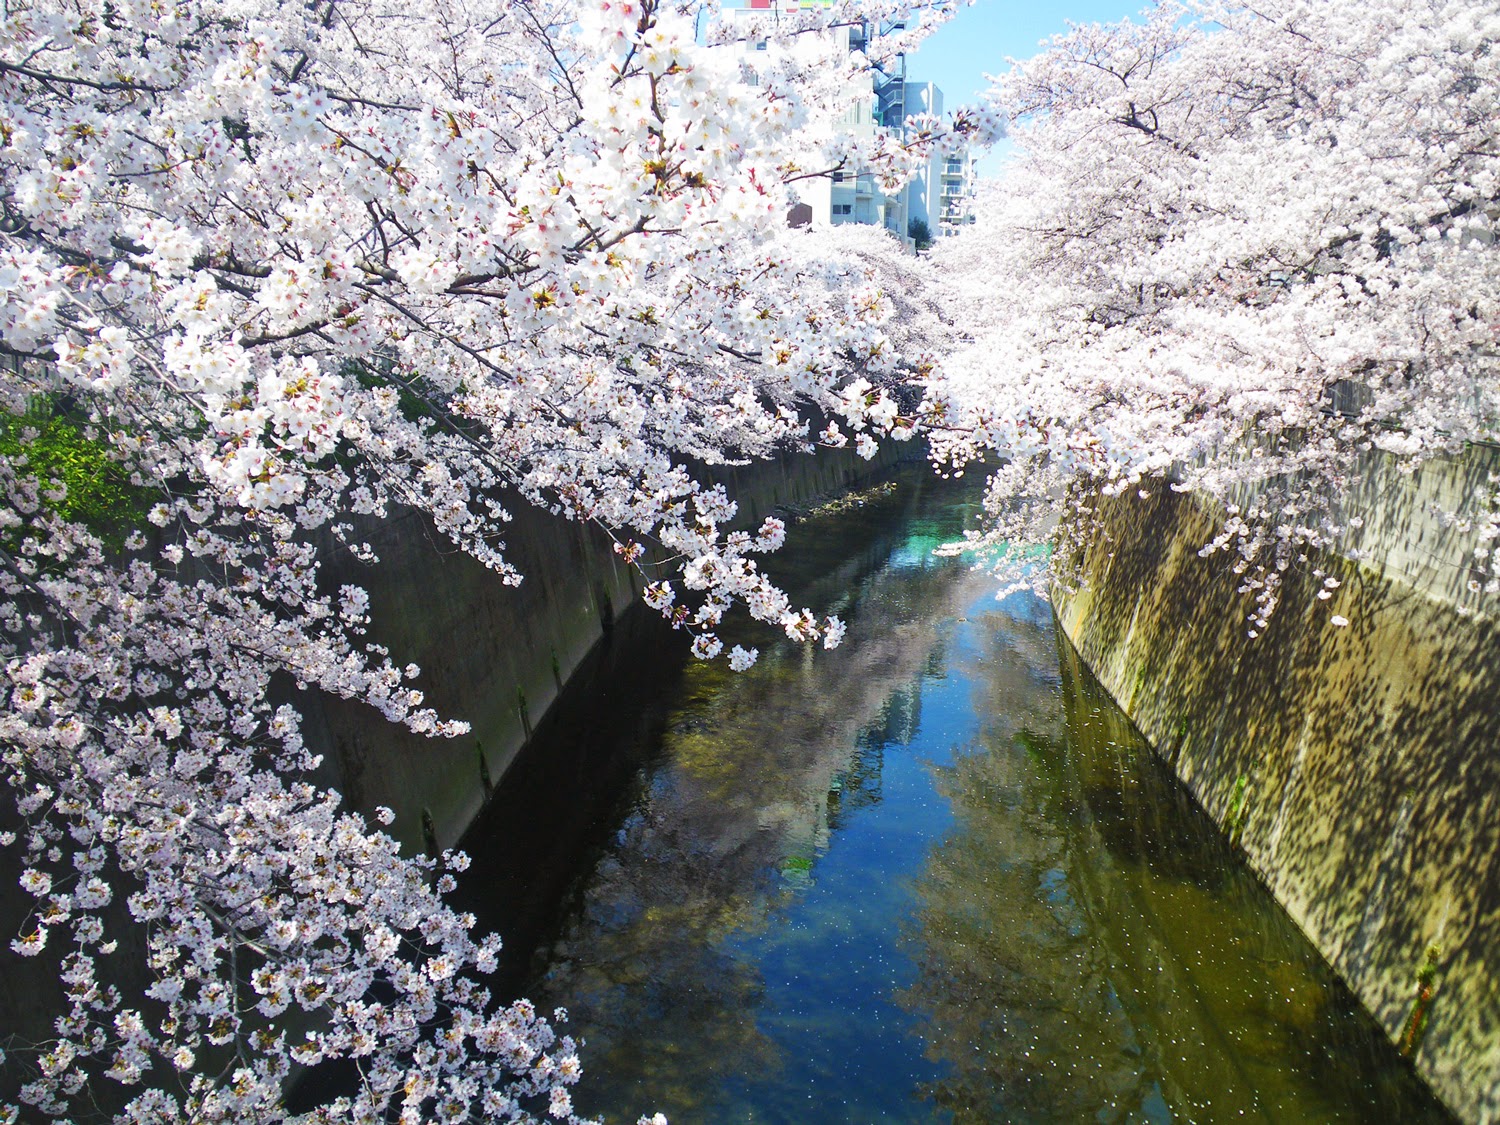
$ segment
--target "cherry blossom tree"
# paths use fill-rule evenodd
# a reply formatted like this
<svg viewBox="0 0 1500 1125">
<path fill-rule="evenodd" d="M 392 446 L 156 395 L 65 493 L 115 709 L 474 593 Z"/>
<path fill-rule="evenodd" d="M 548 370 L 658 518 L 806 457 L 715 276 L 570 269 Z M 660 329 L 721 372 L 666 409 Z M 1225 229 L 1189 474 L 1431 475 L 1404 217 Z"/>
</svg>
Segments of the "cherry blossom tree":
<svg viewBox="0 0 1500 1125">
<path fill-rule="evenodd" d="M 424 709 L 415 669 L 369 640 L 365 592 L 321 580 L 320 540 L 368 559 L 359 524 L 406 505 L 507 582 L 520 582 L 503 542 L 509 504 L 527 503 L 605 527 L 646 581 L 646 598 L 717 658 L 716 625 L 736 608 L 796 638 L 837 644 L 842 624 L 790 604 L 754 563 L 783 539 L 779 523 L 729 531 L 735 507 L 698 469 L 794 446 L 873 444 L 926 428 L 942 465 L 996 451 L 991 538 L 1014 544 L 1046 533 L 1066 486 L 1194 488 L 1230 506 L 1221 540 L 1270 614 L 1281 568 L 1340 531 L 1327 498 L 1364 448 L 1415 456 L 1492 433 L 1496 414 L 1497 15 L 1483 5 L 1435 0 L 1155 8 L 1145 23 L 1078 29 L 998 84 L 989 109 L 859 140 L 838 130 L 868 64 L 913 43 L 894 0 L 854 0 L 742 19 L 690 0 L 314 0 L 11 0 L 0 21 L 0 610 L 5 650 L 4 770 L 16 800 L 0 838 L 34 904 L 10 950 L 59 975 L 67 1004 L 42 1040 L 7 1045 L 18 1103 L 1 1111 L 146 1121 L 279 1121 L 298 1070 L 345 1059 L 348 1089 L 312 1116 L 362 1121 L 571 1119 L 577 1051 L 525 1002 L 496 1006 L 478 983 L 497 948 L 442 902 L 462 855 L 416 860 L 307 777 L 317 761 L 273 684 L 358 698 L 418 732 L 451 736 L 463 721 Z M 949 292 L 877 232 L 789 232 L 784 215 L 799 182 L 854 162 L 895 184 L 951 133 L 983 140 L 1004 118 L 1020 137 L 1022 160 L 973 234 L 941 248 Z M 970 346 L 945 359 L 938 307 L 969 326 Z M 850 54 L 830 28 L 869 20 L 866 52 Z M 929 383 L 919 411 L 900 383 Z"/>
<path fill-rule="evenodd" d="M 1346 530 L 1335 499 L 1372 449 L 1414 459 L 1495 435 L 1500 409 L 1500 258 L 1494 242 L 1500 197 L 1500 12 L 1475 0 L 1274 0 L 1269 4 L 1159 3 L 1139 22 L 1078 27 L 995 83 L 989 99 L 1010 123 L 1019 151 L 973 233 L 939 248 L 947 275 L 966 278 L 963 313 L 974 342 L 943 366 L 928 403 L 939 460 L 962 463 L 987 450 L 1006 459 L 990 484 L 991 542 L 1015 547 L 1048 540 L 1066 495 L 1071 506 L 1057 558 L 1069 554 L 1067 537 L 1088 535 L 1091 496 L 1128 490 L 1189 489 L 1224 504 L 1223 534 L 1205 550 L 1227 550 L 1256 600 L 1252 636 L 1274 609 L 1282 570 Z M 1475 548 L 1491 592 L 1500 589 L 1490 521 Z"/>
<path fill-rule="evenodd" d="M 313 1118 L 367 1122 L 571 1119 L 576 1048 L 525 1002 L 496 1006 L 479 983 L 497 948 L 442 902 L 464 857 L 415 858 L 307 778 L 316 764 L 292 703 L 271 703 L 275 683 L 363 700 L 414 731 L 451 736 L 464 724 L 423 707 L 414 668 L 367 639 L 367 595 L 320 580 L 320 536 L 366 559 L 357 523 L 406 505 L 507 582 L 520 582 L 502 539 L 510 504 L 528 503 L 609 529 L 626 560 L 648 572 L 647 600 L 692 634 L 698 656 L 719 655 L 715 626 L 736 605 L 794 637 L 836 644 L 843 625 L 790 605 L 753 561 L 782 542 L 780 523 L 729 532 L 733 501 L 694 472 L 795 447 L 910 435 L 915 423 L 891 388 L 931 364 L 915 345 L 935 323 L 896 312 L 883 288 L 906 267 L 879 234 L 807 234 L 784 229 L 792 185 L 856 159 L 896 181 L 940 141 L 938 122 L 923 122 L 906 144 L 841 137 L 837 126 L 872 57 L 910 45 L 886 0 L 843 1 L 759 23 L 721 19 L 716 5 L 662 0 L 9 0 L 0 38 L 0 565 L 4 776 L 16 799 L 0 839 L 34 905 L 7 953 L 60 976 L 66 1004 L 40 1041 L 10 1041 L 5 1071 L 23 1077 L 0 1121 L 33 1114 L 146 1122 L 279 1121 L 299 1070 L 344 1059 L 352 1077 Z M 831 28 L 871 20 L 866 54 L 850 54 Z M 974 135 L 988 120 L 972 113 L 951 127 Z"/>
</svg>

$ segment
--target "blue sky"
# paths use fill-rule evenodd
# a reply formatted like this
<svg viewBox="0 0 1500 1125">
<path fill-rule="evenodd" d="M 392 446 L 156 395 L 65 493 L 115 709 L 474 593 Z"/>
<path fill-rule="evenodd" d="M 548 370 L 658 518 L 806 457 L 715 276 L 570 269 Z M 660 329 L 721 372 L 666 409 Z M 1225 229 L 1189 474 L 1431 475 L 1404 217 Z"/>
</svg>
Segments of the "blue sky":
<svg viewBox="0 0 1500 1125">
<path fill-rule="evenodd" d="M 1068 21 L 1075 23 L 1113 22 L 1138 16 L 1146 0 L 1065 0 L 1059 3 L 1028 3 L 1023 0 L 977 0 L 930 36 L 906 61 L 909 80 L 934 82 L 943 92 L 945 110 L 975 101 L 987 85 L 982 75 L 1006 71 L 1005 57 L 1026 58 L 1038 53 L 1041 41 L 1066 30 Z M 1004 145 L 979 161 L 980 175 L 995 175 L 1004 157 Z"/>
</svg>

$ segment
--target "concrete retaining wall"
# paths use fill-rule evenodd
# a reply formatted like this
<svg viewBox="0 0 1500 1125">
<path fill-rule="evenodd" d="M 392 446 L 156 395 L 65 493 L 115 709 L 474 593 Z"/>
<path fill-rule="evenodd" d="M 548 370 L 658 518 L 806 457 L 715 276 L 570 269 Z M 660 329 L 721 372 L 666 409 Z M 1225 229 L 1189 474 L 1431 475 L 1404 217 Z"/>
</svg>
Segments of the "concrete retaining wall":
<svg viewBox="0 0 1500 1125">
<path fill-rule="evenodd" d="M 1258 640 L 1246 637 L 1251 598 L 1239 594 L 1228 556 L 1197 557 L 1217 529 L 1213 513 L 1200 501 L 1165 490 L 1103 502 L 1103 528 L 1083 555 L 1084 589 L 1056 598 L 1059 622 L 1090 668 L 1225 831 L 1238 842 L 1272 892 L 1450 1107 L 1467 1122 L 1500 1121 L 1500 629 L 1495 621 L 1500 598 L 1470 590 L 1473 539 L 1460 535 L 1445 512 L 1472 518 L 1494 492 L 1488 475 L 1500 469 L 1495 450 L 1477 449 L 1403 476 L 1389 460 L 1373 459 L 1349 503 L 1365 524 L 1351 544 L 1362 560 L 1324 554 L 1288 576 L 1280 607 Z M 1343 584 L 1332 601 L 1318 602 L 1317 566 Z M 1329 623 L 1335 612 L 1350 620 L 1346 628 Z"/>
<path fill-rule="evenodd" d="M 410 512 L 360 528 L 381 559 L 369 568 L 329 548 L 325 582 L 363 584 L 371 595 L 371 639 L 388 647 L 396 664 L 418 663 L 423 672 L 415 684 L 441 716 L 469 720 L 473 733 L 451 741 L 412 736 L 365 705 L 326 696 L 300 697 L 309 745 L 325 754 L 320 781 L 344 793 L 348 807 L 368 812 L 383 804 L 398 816 L 391 832 L 411 847 L 424 846 L 424 813 L 439 847 L 455 843 L 486 798 L 486 781 L 496 785 L 571 673 L 637 596 L 631 570 L 621 562 L 603 532 L 516 503 L 505 536 L 511 560 L 526 577 L 519 587 L 505 587 L 494 574 L 442 541 L 422 517 Z M 721 469 L 717 476 L 740 506 L 739 523 L 755 524 L 781 506 L 840 491 L 894 463 L 907 447 L 887 445 L 869 462 L 844 449 Z"/>
</svg>

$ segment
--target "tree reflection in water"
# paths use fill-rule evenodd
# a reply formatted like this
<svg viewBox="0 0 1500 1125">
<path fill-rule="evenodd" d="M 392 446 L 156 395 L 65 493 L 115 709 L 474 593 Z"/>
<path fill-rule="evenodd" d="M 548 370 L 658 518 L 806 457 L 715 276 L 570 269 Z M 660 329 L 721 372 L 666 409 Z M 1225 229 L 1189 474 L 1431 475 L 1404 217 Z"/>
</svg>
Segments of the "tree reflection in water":
<svg viewBox="0 0 1500 1125">
<path fill-rule="evenodd" d="M 934 784 L 957 818 L 913 884 L 919 904 L 902 928 L 919 976 L 897 1001 L 917 1017 L 927 1056 L 945 1068 L 921 1093 L 944 1116 L 959 1121 L 1444 1121 L 1448 1118 L 1413 1080 L 1338 983 L 1072 653 L 1064 639 L 1030 621 L 992 612 L 981 625 L 988 649 L 970 668 L 976 713 L 987 716 L 975 744 L 949 764 L 933 766 Z"/>
<path fill-rule="evenodd" d="M 842 648 L 829 653 L 776 644 L 747 673 L 729 673 L 721 663 L 688 665 L 677 682 L 659 741 L 610 840 L 561 909 L 561 922 L 534 959 L 545 969 L 523 989 L 542 1005 L 566 1004 L 572 1028 L 587 1038 L 586 1079 L 576 1101 L 584 1112 L 661 1107 L 680 1120 L 713 1120 L 726 1110 L 723 1091 L 749 1076 L 773 1086 L 786 1064 L 783 1048 L 758 1027 L 764 987 L 761 968 L 741 947 L 779 922 L 809 884 L 833 834 L 850 818 L 879 805 L 887 748 L 908 742 L 921 722 L 923 672 L 944 665 L 944 635 L 957 608 L 982 595 L 987 579 L 931 557 L 928 547 L 957 533 L 962 512 L 973 510 L 974 489 L 945 491 L 958 502 L 935 524 L 912 510 L 925 490 L 917 485 L 838 524 L 856 524 L 853 537 L 818 536 L 815 549 L 795 556 L 809 578 L 788 584 L 802 601 L 826 605 L 838 593 L 849 631 Z M 823 530 L 811 520 L 793 534 Z"/>
<path fill-rule="evenodd" d="M 579 1109 L 618 1121 L 660 1108 L 676 1122 L 1057 1121 L 1336 1121 L 1441 1119 L 1441 1114 L 1267 896 L 1056 640 L 1049 609 L 1029 597 L 995 604 L 986 578 L 930 554 L 976 497 L 917 478 L 869 508 L 794 528 L 801 575 L 778 575 L 798 602 L 829 607 L 850 622 L 846 644 L 832 654 L 761 644 L 761 662 L 738 676 L 717 665 L 663 662 L 658 684 L 636 667 L 638 703 L 614 697 L 597 722 L 580 719 L 551 743 L 540 733 L 516 779 L 508 778 L 475 835 L 464 903 L 510 942 L 513 989 L 571 1010 L 570 1030 L 586 1039 Z M 589 700 L 567 697 L 569 720 L 588 714 Z"/>
</svg>

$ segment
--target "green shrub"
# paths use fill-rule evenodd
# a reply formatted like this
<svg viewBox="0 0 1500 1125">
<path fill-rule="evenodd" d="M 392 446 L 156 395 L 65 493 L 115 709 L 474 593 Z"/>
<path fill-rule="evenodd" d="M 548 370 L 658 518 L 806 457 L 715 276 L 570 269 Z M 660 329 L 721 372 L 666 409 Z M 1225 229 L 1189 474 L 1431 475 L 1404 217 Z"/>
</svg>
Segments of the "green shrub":
<svg viewBox="0 0 1500 1125">
<path fill-rule="evenodd" d="M 101 537 L 108 546 L 118 550 L 127 531 L 145 518 L 150 495 L 146 490 L 131 484 L 128 472 L 112 457 L 109 445 L 86 434 L 82 426 L 48 401 L 31 406 L 24 415 L 0 415 L 0 455 L 17 468 L 19 473 L 35 478 L 43 487 L 42 506 L 68 520 L 82 524 Z M 60 499 L 50 499 L 44 494 L 60 484 L 66 491 Z"/>
</svg>

